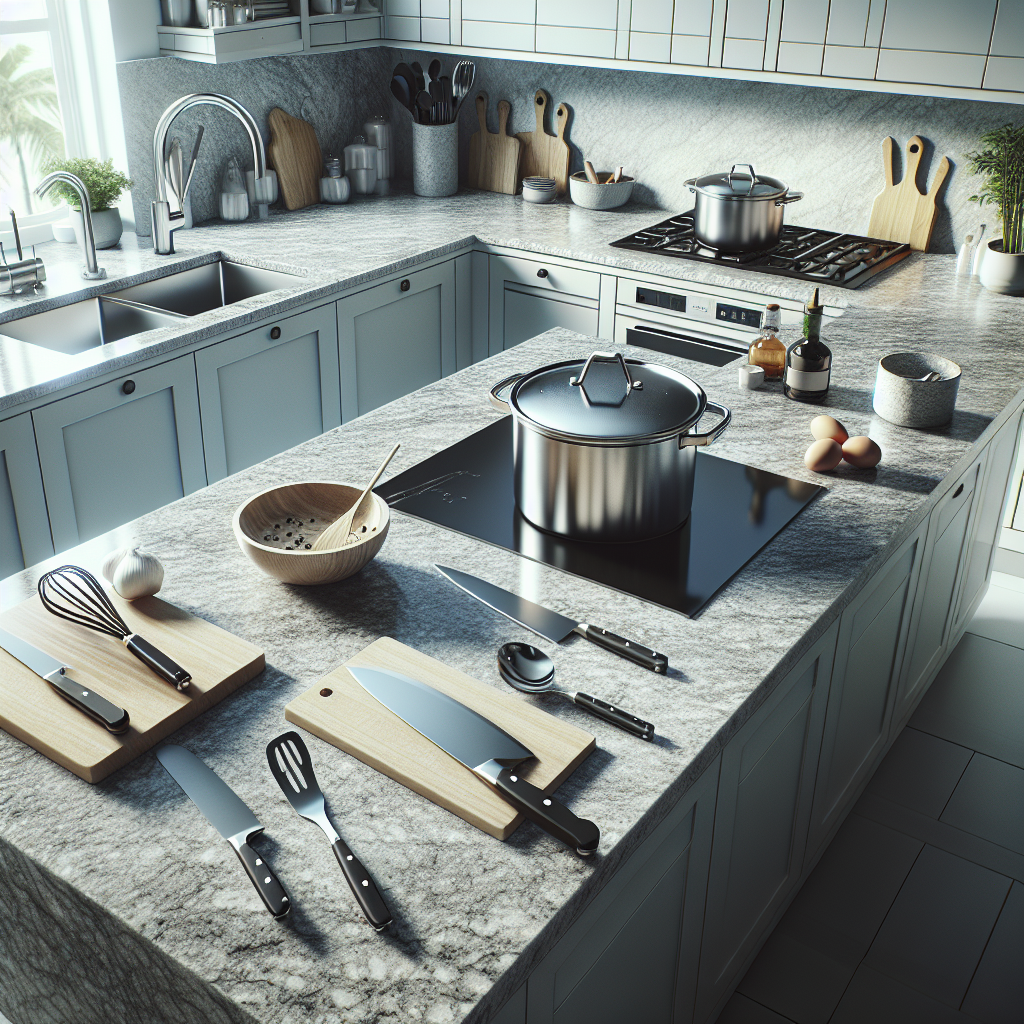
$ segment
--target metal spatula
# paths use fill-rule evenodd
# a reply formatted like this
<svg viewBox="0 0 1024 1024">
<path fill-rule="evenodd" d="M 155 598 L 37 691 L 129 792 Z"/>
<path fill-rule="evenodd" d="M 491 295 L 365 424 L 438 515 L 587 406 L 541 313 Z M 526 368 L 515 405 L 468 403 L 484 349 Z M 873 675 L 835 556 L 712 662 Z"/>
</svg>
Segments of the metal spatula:
<svg viewBox="0 0 1024 1024">
<path fill-rule="evenodd" d="M 356 899 L 368 922 L 379 932 L 393 920 L 391 914 L 374 882 L 365 868 L 354 856 L 327 817 L 324 796 L 316 780 L 308 750 L 300 735 L 293 730 L 271 741 L 267 748 L 268 762 L 274 777 L 294 809 L 303 817 L 319 826 L 331 842 L 333 850 Z"/>
</svg>

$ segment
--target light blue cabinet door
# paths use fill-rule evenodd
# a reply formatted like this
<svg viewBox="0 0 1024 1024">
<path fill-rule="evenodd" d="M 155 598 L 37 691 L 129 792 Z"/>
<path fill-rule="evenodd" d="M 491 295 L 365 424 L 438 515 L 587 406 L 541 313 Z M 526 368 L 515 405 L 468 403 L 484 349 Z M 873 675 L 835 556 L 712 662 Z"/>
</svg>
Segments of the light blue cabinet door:
<svg viewBox="0 0 1024 1024">
<path fill-rule="evenodd" d="M 343 421 L 349 420 L 451 374 L 457 365 L 455 277 L 454 260 L 338 300 L 337 311 Z"/>
<path fill-rule="evenodd" d="M 30 413 L 22 414 L 0 422 L 0 580 L 53 554 L 48 517 Z"/>
<path fill-rule="evenodd" d="M 747 960 L 765 936 L 802 873 L 815 778 L 838 629 L 835 623 L 812 647 L 729 742 L 722 756 L 695 1021 L 702 1024 L 715 1014 L 742 975 Z"/>
<path fill-rule="evenodd" d="M 190 354 L 159 365 L 131 372 L 123 377 L 32 411 L 55 551 L 60 552 L 207 485 L 194 361 Z"/>
<path fill-rule="evenodd" d="M 317 309 L 265 324 L 245 334 L 211 346 L 195 353 L 207 474 L 210 483 L 262 461 L 341 424 L 337 329 L 334 302 Z"/>
</svg>

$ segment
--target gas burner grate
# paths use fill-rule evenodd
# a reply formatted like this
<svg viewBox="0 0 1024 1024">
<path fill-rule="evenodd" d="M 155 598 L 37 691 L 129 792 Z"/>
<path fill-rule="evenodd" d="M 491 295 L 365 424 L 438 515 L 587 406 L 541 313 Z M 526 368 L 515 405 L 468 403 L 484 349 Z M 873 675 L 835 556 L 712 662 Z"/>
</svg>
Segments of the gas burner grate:
<svg viewBox="0 0 1024 1024">
<path fill-rule="evenodd" d="M 853 289 L 910 254 L 907 244 L 791 225 L 783 225 L 779 243 L 771 249 L 745 253 L 722 253 L 703 245 L 695 238 L 692 211 L 678 215 L 612 243 L 616 247 L 752 270 L 759 272 L 830 284 Z"/>
</svg>

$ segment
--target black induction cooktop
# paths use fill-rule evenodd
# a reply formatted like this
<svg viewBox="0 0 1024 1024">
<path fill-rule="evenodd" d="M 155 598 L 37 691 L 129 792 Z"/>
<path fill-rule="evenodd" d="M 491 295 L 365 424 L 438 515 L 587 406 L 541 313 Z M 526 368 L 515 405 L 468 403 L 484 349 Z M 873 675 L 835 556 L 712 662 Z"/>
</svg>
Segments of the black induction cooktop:
<svg viewBox="0 0 1024 1024">
<path fill-rule="evenodd" d="M 824 488 L 698 452 L 696 463 L 693 506 L 689 520 L 675 532 L 655 539 L 629 543 L 583 543 L 547 533 L 527 522 L 515 505 L 513 488 L 512 418 L 508 415 L 375 488 L 391 508 L 508 549 L 535 560 L 693 617 L 701 612 L 718 591 Z"/>
</svg>

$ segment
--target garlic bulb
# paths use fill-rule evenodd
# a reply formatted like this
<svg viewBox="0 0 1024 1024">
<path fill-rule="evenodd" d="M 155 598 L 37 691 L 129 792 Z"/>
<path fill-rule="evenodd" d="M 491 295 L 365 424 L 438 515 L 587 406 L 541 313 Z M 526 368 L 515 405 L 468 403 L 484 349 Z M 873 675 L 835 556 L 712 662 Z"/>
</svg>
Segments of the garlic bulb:
<svg viewBox="0 0 1024 1024">
<path fill-rule="evenodd" d="M 111 582 L 115 591 L 122 597 L 130 601 L 156 594 L 161 588 L 164 575 L 163 567 L 157 558 L 151 554 L 140 552 L 138 548 L 117 550 L 107 558 L 102 568 L 103 575 Z"/>
</svg>

